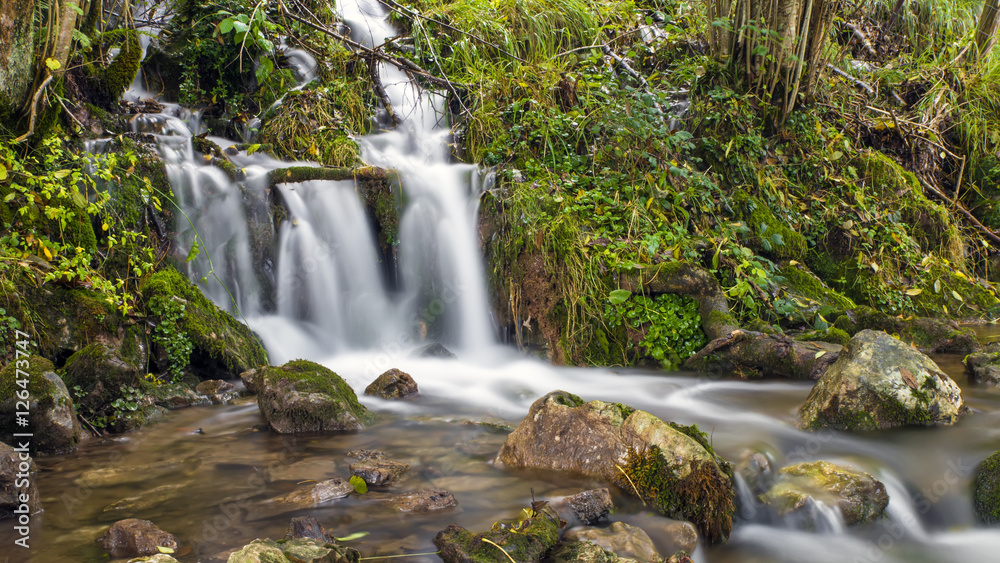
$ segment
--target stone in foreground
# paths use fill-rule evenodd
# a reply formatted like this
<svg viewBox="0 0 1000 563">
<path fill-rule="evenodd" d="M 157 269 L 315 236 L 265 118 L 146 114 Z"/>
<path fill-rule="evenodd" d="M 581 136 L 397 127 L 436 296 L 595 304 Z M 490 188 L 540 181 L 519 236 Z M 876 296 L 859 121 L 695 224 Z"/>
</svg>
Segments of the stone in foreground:
<svg viewBox="0 0 1000 563">
<path fill-rule="evenodd" d="M 692 522 L 709 541 L 722 541 L 730 534 L 735 508 L 735 493 L 729 464 L 714 454 L 708 442 L 708 437 L 694 426 L 688 427 L 665 422 L 648 413 L 622 405 L 595 401 L 587 403 L 570 393 L 555 391 L 537 400 L 519 426 L 507 438 L 496 459 L 497 465 L 515 469 L 544 469 L 574 473 L 597 478 L 613 483 L 628 493 L 637 493 L 664 515 Z"/>
<path fill-rule="evenodd" d="M 410 375 L 398 369 L 394 368 L 383 373 L 365 389 L 365 394 L 378 397 L 385 399 L 400 399 L 412 396 L 418 394 L 418 388 L 417 384 Z"/>
<path fill-rule="evenodd" d="M 332 371 L 318 364 L 304 360 L 296 360 L 279 367 L 268 367 L 259 372 L 254 387 L 258 394 L 258 404 L 265 419 L 274 431 L 281 433 L 358 430 L 375 418 L 357 399 L 355 393 L 342 378 Z"/>
<path fill-rule="evenodd" d="M 566 497 L 551 500 L 549 506 L 563 519 L 572 524 L 579 522 L 586 525 L 593 525 L 606 518 L 614 506 L 610 492 L 606 487 L 582 492 Z"/>
<path fill-rule="evenodd" d="M 361 555 L 357 550 L 313 539 L 299 539 L 274 541 L 269 539 L 257 539 L 238 551 L 231 554 L 228 559 L 228 563 L 358 563 Z"/>
<path fill-rule="evenodd" d="M 974 505 L 976 513 L 980 520 L 988 524 L 1000 524 L 1000 450 L 985 459 L 976 470 L 974 490 Z"/>
<path fill-rule="evenodd" d="M 0 442 L 0 519 L 16 517 L 15 511 L 22 513 L 27 510 L 30 515 L 41 511 L 40 496 L 36 486 L 34 478 L 28 480 L 18 477 L 18 473 L 22 473 L 20 463 L 28 463 L 28 473 L 34 473 L 35 469 L 34 461 L 29 457 L 26 462 L 20 456 L 26 453 L 4 443 Z M 27 495 L 28 503 L 22 503 L 21 495 Z M 16 441 L 15 445 L 21 446 Z M 18 488 L 17 485 L 25 485 Z"/>
<path fill-rule="evenodd" d="M 865 330 L 856 334 L 834 363 L 815 385 L 799 412 L 802 427 L 809 429 L 831 428 L 855 431 L 868 431 L 905 426 L 953 425 L 965 408 L 959 387 L 930 358 L 882 331 Z"/>
<path fill-rule="evenodd" d="M 621 522 L 614 522 L 608 528 L 586 527 L 576 528 L 569 531 L 564 538 L 568 541 L 584 541 L 592 543 L 623 558 L 636 560 L 642 563 L 656 563 L 663 560 L 649 535 L 643 529 Z"/>
<path fill-rule="evenodd" d="M 64 382 L 54 371 L 54 365 L 48 360 L 39 356 L 29 356 L 25 362 L 9 362 L 0 372 L 0 434 L 5 441 L 13 438 L 13 434 L 25 432 L 25 428 L 17 425 L 19 412 L 28 411 L 27 424 L 33 434 L 31 449 L 48 453 L 67 453 L 75 450 L 81 438 L 81 429 L 76 417 L 72 399 Z M 18 374 L 18 364 L 24 369 Z M 22 385 L 17 384 L 19 380 L 26 382 Z"/>
<path fill-rule="evenodd" d="M 797 515 L 806 528 L 816 528 L 807 509 L 816 501 L 820 501 L 831 507 L 837 506 L 847 526 L 869 523 L 882 516 L 889 500 L 885 486 L 870 474 L 824 461 L 798 463 L 779 470 L 778 482 L 761 499 L 777 511 L 780 516 Z"/>
<path fill-rule="evenodd" d="M 394 484 L 399 478 L 410 469 L 409 465 L 404 463 L 388 460 L 367 460 L 354 464 L 350 464 L 349 468 L 352 475 L 362 478 L 368 485 L 375 486 L 386 486 Z"/>
<path fill-rule="evenodd" d="M 177 543 L 173 535 L 160 529 L 150 521 L 132 518 L 115 522 L 100 539 L 102 546 L 112 557 L 119 558 L 146 555 L 152 555 L 160 553 L 160 547 L 176 549 Z"/>
<path fill-rule="evenodd" d="M 556 518 L 544 513 L 538 513 L 522 522 L 496 523 L 491 530 L 477 534 L 454 524 L 450 525 L 433 539 L 439 550 L 439 556 L 447 563 L 508 563 L 511 559 L 519 563 L 536 563 L 541 560 L 542 556 L 556 544 L 559 538 L 559 523 Z"/>
</svg>

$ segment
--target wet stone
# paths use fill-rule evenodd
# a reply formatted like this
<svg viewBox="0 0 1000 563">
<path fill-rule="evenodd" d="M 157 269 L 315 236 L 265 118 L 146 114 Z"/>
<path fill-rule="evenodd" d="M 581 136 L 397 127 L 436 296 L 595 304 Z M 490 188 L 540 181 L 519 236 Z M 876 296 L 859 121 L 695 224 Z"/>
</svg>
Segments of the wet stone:
<svg viewBox="0 0 1000 563">
<path fill-rule="evenodd" d="M 381 450 L 359 449 L 347 451 L 345 456 L 354 458 L 363 461 L 383 458 L 385 454 Z"/>
<path fill-rule="evenodd" d="M 365 394 L 378 397 L 385 399 L 400 399 L 412 396 L 418 394 L 418 388 L 417 384 L 410 375 L 398 369 L 394 368 L 383 373 L 365 389 Z"/>
<path fill-rule="evenodd" d="M 351 474 L 362 478 L 368 485 L 377 486 L 386 486 L 391 485 L 397 481 L 400 476 L 407 472 L 410 468 L 409 464 L 388 460 L 367 460 L 349 466 Z"/>
<path fill-rule="evenodd" d="M 173 535 L 162 530 L 150 521 L 131 518 L 115 522 L 99 540 L 103 548 L 113 557 L 119 558 L 146 555 L 151 555 L 160 553 L 159 547 L 177 549 L 177 543 Z"/>
<path fill-rule="evenodd" d="M 346 480 L 339 478 L 335 478 L 312 484 L 282 496 L 266 501 L 262 504 L 272 506 L 276 510 L 284 511 L 309 508 L 320 505 L 326 502 L 346 497 L 354 491 L 354 487 Z"/>
<path fill-rule="evenodd" d="M 230 382 L 222 380 L 206 380 L 201 382 L 196 386 L 195 390 L 199 393 L 206 395 L 215 395 L 227 393 L 235 390 L 235 386 Z"/>
<path fill-rule="evenodd" d="M 453 495 L 448 491 L 437 489 L 423 489 L 391 496 L 386 500 L 394 509 L 400 512 L 413 513 L 429 512 L 454 507 L 457 503 Z"/>
<path fill-rule="evenodd" d="M 586 491 L 550 501 L 549 506 L 555 510 L 563 520 L 573 523 L 579 522 L 588 525 L 592 525 L 605 518 L 614 507 L 609 489 L 603 488 Z"/>
<path fill-rule="evenodd" d="M 608 528 L 584 527 L 574 528 L 568 531 L 564 538 L 568 541 L 587 541 L 599 546 L 621 557 L 636 560 L 643 563 L 654 563 L 662 560 L 652 540 L 646 532 L 640 528 L 621 522 L 614 522 Z"/>
<path fill-rule="evenodd" d="M 327 541 L 326 532 L 322 525 L 313 516 L 299 516 L 291 519 L 286 534 L 286 539 L 300 539 L 304 538 L 313 539 L 321 541 Z"/>
<path fill-rule="evenodd" d="M 439 343 L 432 343 L 416 349 L 411 355 L 412 357 L 427 358 L 443 358 L 452 359 L 457 357 L 455 354 Z"/>
</svg>

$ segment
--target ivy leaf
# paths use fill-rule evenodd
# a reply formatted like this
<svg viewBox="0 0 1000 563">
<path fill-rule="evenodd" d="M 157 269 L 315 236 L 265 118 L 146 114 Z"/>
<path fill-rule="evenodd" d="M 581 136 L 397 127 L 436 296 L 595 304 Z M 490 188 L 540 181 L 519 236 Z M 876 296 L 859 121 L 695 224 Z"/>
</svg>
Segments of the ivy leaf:
<svg viewBox="0 0 1000 563">
<path fill-rule="evenodd" d="M 368 487 L 366 482 L 360 476 L 354 475 L 348 480 L 358 494 L 364 494 L 368 492 Z"/>
<path fill-rule="evenodd" d="M 618 289 L 610 292 L 608 298 L 612 305 L 619 305 L 623 303 L 629 299 L 632 295 L 631 291 L 622 289 Z"/>
</svg>

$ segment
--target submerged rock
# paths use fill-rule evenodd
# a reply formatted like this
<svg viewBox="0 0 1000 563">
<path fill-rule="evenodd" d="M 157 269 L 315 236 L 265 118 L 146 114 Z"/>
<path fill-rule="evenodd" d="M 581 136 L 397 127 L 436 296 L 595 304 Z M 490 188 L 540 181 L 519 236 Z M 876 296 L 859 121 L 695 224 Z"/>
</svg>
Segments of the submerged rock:
<svg viewBox="0 0 1000 563">
<path fill-rule="evenodd" d="M 864 330 L 855 335 L 836 361 L 815 385 L 799 412 L 802 426 L 808 429 L 816 429 L 828 427 L 845 430 L 866 431 L 911 425 L 953 425 L 965 408 L 959 387 L 931 359 L 909 346 L 881 331 Z"/>
<path fill-rule="evenodd" d="M 286 534 L 286 539 L 311 539 L 326 542 L 327 538 L 326 532 L 322 525 L 313 516 L 299 516 L 291 519 Z"/>
<path fill-rule="evenodd" d="M 354 491 L 354 487 L 346 480 L 339 478 L 331 479 L 312 484 L 292 492 L 269 500 L 262 503 L 261 508 L 277 513 L 300 509 L 312 508 L 330 501 L 346 497 Z"/>
<path fill-rule="evenodd" d="M 1000 523 L 1000 450 L 985 459 L 978 467 L 975 474 L 974 495 L 974 504 L 976 513 L 980 520 L 986 523 L 995 525 Z"/>
<path fill-rule="evenodd" d="M 159 547 L 177 549 L 177 543 L 173 535 L 162 530 L 150 521 L 132 518 L 115 522 L 99 540 L 103 547 L 112 557 L 119 558 L 146 555 L 152 555 L 160 553 Z"/>
<path fill-rule="evenodd" d="M 512 560 L 518 563 L 534 563 L 540 561 L 543 555 L 556 544 L 559 538 L 559 521 L 546 513 L 542 513 L 518 523 L 496 523 L 491 530 L 480 533 L 474 533 L 460 526 L 453 524 L 437 534 L 433 541 L 440 551 L 438 555 L 447 563 L 508 563 Z"/>
<path fill-rule="evenodd" d="M 205 395 L 216 395 L 228 393 L 235 390 L 235 386 L 227 381 L 214 379 L 212 380 L 206 380 L 201 382 L 196 386 L 195 391 Z"/>
<path fill-rule="evenodd" d="M 386 500 L 396 511 L 410 513 L 415 512 L 420 513 L 446 509 L 456 506 L 457 502 L 452 493 L 439 489 L 422 489 L 414 491 L 389 496 Z"/>
<path fill-rule="evenodd" d="M 735 493 L 729 464 L 714 454 L 705 435 L 694 426 L 686 427 L 665 422 L 644 411 L 638 411 L 624 405 L 593 401 L 586 403 L 572 394 L 556 391 L 537 400 L 517 429 L 508 436 L 496 459 L 497 465 L 511 468 L 559 470 L 603 479 L 650 502 L 661 514 L 693 522 L 707 539 L 718 542 L 729 536 L 735 507 Z"/>
<path fill-rule="evenodd" d="M 11 518 L 24 513 L 33 514 L 42 511 L 38 491 L 33 478 L 26 480 L 18 477 L 18 473 L 34 473 L 35 469 L 34 462 L 28 455 L 26 448 L 21 448 L 21 444 L 14 442 L 18 448 L 0 442 L 0 519 Z M 18 488 L 17 484 L 26 485 Z"/>
<path fill-rule="evenodd" d="M 417 349 L 411 353 L 411 357 L 428 358 L 437 358 L 452 359 L 457 357 L 455 354 L 439 343 L 431 343 Z"/>
<path fill-rule="evenodd" d="M 606 487 L 582 492 L 577 494 L 549 501 L 549 506 L 564 520 L 571 523 L 578 522 L 587 525 L 593 525 L 606 518 L 614 507 L 610 492 Z"/>
<path fill-rule="evenodd" d="M 589 541 L 575 541 L 573 542 L 561 543 L 548 554 L 547 559 L 554 563 L 631 563 L 637 560 L 622 557 Z"/>
<path fill-rule="evenodd" d="M 339 375 L 318 364 L 304 360 L 296 360 L 279 367 L 269 367 L 264 369 L 257 382 L 258 404 L 265 419 L 273 430 L 280 433 L 323 431 L 358 430 L 374 419 L 374 415 L 358 402 L 355 393 Z"/>
<path fill-rule="evenodd" d="M 584 541 L 592 543 L 623 558 L 633 559 L 642 563 L 655 563 L 663 560 L 648 534 L 640 528 L 621 522 L 614 522 L 608 528 L 584 527 L 571 529 L 565 536 L 566 541 Z"/>
<path fill-rule="evenodd" d="M 764 502 L 775 509 L 781 517 L 796 513 L 803 521 L 806 528 L 815 528 L 815 523 L 806 512 L 814 501 L 820 501 L 829 506 L 838 508 L 846 525 L 854 525 L 868 523 L 882 516 L 889 500 L 885 486 L 870 474 L 824 461 L 797 463 L 781 469 L 777 483 L 761 497 Z"/>
<path fill-rule="evenodd" d="M 141 493 L 118 500 L 105 508 L 103 512 L 123 512 L 127 514 L 134 513 L 152 508 L 160 505 L 169 500 L 182 496 L 187 488 L 187 485 L 181 484 L 169 484 L 157 487 Z"/>
<path fill-rule="evenodd" d="M 81 429 L 76 417 L 73 401 L 63 380 L 55 373 L 53 364 L 48 360 L 39 356 L 30 356 L 20 361 L 12 361 L 0 371 L 0 439 L 9 440 L 13 438 L 13 434 L 23 432 L 26 427 L 34 434 L 30 444 L 34 451 L 50 453 L 66 453 L 75 450 L 81 438 Z M 18 426 L 18 411 L 31 413 L 26 417 L 27 426 Z"/>
<path fill-rule="evenodd" d="M 228 563 L 358 563 L 361 554 L 355 549 L 314 539 L 302 538 L 304 539 L 281 540 L 259 539 L 252 542 L 229 556 Z"/>
<path fill-rule="evenodd" d="M 383 373 L 365 389 L 365 394 L 378 397 L 385 399 L 399 399 L 408 397 L 418 393 L 418 388 L 417 384 L 410 375 L 398 369 L 394 368 Z"/>
<path fill-rule="evenodd" d="M 369 485 L 376 486 L 387 486 L 393 484 L 396 480 L 410 469 L 409 465 L 404 463 L 388 460 L 368 460 L 353 464 L 349 464 L 350 473 L 361 478 Z"/>
</svg>

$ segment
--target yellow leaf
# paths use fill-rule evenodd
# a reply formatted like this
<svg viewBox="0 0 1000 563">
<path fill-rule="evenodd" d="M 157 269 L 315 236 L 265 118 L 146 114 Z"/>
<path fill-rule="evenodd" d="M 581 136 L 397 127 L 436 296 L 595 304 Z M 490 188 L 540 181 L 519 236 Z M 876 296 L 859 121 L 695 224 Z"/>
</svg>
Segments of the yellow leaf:
<svg viewBox="0 0 1000 563">
<path fill-rule="evenodd" d="M 0 164 L 0 181 L 5 180 L 7 177 L 7 171 L 6 167 L 2 164 Z"/>
<path fill-rule="evenodd" d="M 794 260 L 790 260 L 788 264 L 791 266 L 796 266 L 800 264 L 798 261 Z"/>
<path fill-rule="evenodd" d="M 870 265 L 871 269 L 876 273 L 878 273 L 880 269 L 880 268 L 876 263 L 872 262 Z"/>
<path fill-rule="evenodd" d="M 105 231 L 109 230 L 109 226 L 106 222 L 102 224 L 102 230 Z"/>
<path fill-rule="evenodd" d="M 50 251 L 47 246 L 42 246 L 41 248 L 47 260 L 52 260 L 53 257 Z"/>
<path fill-rule="evenodd" d="M 49 57 L 50 58 L 46 58 L 45 63 L 51 72 L 57 70 L 61 67 L 61 63 L 57 60 L 53 58 Z"/>
<path fill-rule="evenodd" d="M 821 357 L 827 353 L 825 350 L 821 350 L 815 354 L 815 358 L 817 359 Z"/>
<path fill-rule="evenodd" d="M 648 210 L 655 198 L 651 197 L 646 201 L 645 208 Z"/>
<path fill-rule="evenodd" d="M 161 553 L 166 554 L 170 554 L 175 552 L 175 550 L 171 548 L 162 546 L 157 546 L 158 551 Z"/>
<path fill-rule="evenodd" d="M 920 288 L 913 288 L 906 290 L 904 293 L 909 296 L 916 296 L 921 294 L 923 290 Z"/>
<path fill-rule="evenodd" d="M 957 291 L 952 290 L 951 292 L 954 298 L 959 301 L 962 302 L 964 302 L 964 300 L 961 295 L 956 292 Z"/>
</svg>

